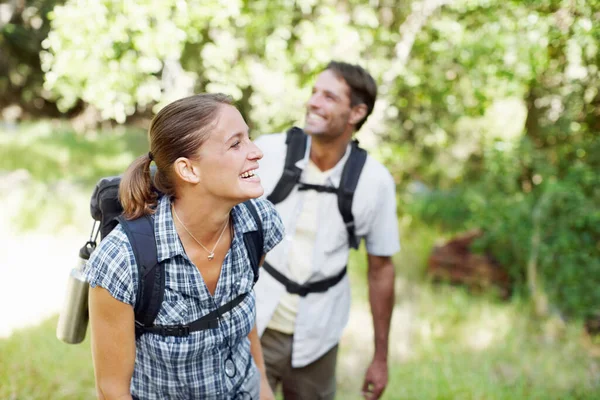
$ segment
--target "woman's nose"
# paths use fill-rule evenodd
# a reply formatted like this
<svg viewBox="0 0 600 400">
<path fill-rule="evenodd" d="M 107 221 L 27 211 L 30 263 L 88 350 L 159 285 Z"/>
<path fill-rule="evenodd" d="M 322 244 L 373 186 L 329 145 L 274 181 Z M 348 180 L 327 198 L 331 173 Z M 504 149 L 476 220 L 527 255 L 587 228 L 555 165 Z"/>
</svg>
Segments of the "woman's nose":
<svg viewBox="0 0 600 400">
<path fill-rule="evenodd" d="M 261 149 L 253 142 L 251 142 L 251 148 L 249 153 L 248 158 L 252 160 L 258 160 L 262 158 L 263 157 L 263 153 Z"/>
</svg>

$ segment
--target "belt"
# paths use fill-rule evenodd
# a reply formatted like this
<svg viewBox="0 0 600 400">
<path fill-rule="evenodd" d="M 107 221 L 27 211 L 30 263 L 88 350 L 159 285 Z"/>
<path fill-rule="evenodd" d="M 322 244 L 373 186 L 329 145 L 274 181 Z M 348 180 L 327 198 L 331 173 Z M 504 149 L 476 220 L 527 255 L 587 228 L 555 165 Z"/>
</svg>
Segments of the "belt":
<svg viewBox="0 0 600 400">
<path fill-rule="evenodd" d="M 314 282 L 308 282 L 303 284 L 299 284 L 289 279 L 265 261 L 263 265 L 263 269 L 279 282 L 285 286 L 288 293 L 295 294 L 304 297 L 310 293 L 321 293 L 326 291 L 340 282 L 347 272 L 347 265 L 335 276 Z"/>
</svg>

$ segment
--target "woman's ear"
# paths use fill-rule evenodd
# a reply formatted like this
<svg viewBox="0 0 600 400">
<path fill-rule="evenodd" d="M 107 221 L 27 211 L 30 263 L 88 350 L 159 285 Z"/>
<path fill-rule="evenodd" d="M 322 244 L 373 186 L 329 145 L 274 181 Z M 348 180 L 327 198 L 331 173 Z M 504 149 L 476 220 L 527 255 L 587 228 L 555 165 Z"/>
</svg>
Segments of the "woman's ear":
<svg viewBox="0 0 600 400">
<path fill-rule="evenodd" d="M 175 161 L 174 166 L 174 170 L 178 177 L 184 181 L 189 183 L 196 184 L 200 182 L 200 170 L 196 167 L 193 164 L 189 159 L 184 157 L 180 157 Z"/>
</svg>

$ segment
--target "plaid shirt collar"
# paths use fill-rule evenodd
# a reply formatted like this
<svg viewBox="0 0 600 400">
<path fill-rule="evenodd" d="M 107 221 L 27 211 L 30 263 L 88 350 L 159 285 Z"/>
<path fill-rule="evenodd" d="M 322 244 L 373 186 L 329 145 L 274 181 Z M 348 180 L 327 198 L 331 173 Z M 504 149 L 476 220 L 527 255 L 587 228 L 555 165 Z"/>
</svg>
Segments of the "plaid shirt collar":
<svg viewBox="0 0 600 400">
<path fill-rule="evenodd" d="M 175 226 L 171 209 L 171 199 L 167 196 L 162 196 L 159 199 L 154 218 L 155 239 L 157 246 L 157 257 L 159 262 L 172 258 L 179 255 L 184 255 L 185 251 L 177 233 Z M 235 236 L 251 231 L 256 231 L 258 228 L 253 218 L 243 218 L 243 213 L 239 208 L 239 204 L 232 209 L 233 224 L 235 232 Z M 156 233 L 161 231 L 161 235 Z"/>
</svg>

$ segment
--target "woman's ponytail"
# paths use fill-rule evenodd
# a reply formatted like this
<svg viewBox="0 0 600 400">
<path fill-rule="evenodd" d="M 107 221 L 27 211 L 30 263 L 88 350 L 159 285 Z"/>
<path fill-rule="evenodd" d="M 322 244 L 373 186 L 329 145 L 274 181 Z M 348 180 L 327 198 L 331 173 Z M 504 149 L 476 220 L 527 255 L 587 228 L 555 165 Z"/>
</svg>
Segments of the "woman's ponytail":
<svg viewBox="0 0 600 400">
<path fill-rule="evenodd" d="M 152 214 L 157 203 L 157 194 L 153 187 L 150 175 L 150 165 L 152 161 L 152 153 L 147 154 L 139 157 L 131 163 L 122 178 L 119 189 L 119 198 L 123 209 L 123 213 L 126 219 L 135 219 L 145 215 Z"/>
</svg>

